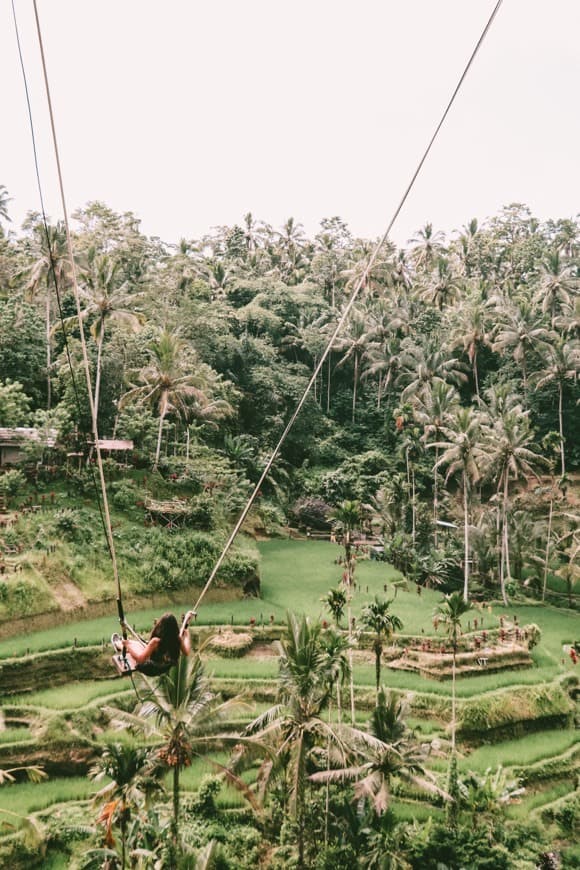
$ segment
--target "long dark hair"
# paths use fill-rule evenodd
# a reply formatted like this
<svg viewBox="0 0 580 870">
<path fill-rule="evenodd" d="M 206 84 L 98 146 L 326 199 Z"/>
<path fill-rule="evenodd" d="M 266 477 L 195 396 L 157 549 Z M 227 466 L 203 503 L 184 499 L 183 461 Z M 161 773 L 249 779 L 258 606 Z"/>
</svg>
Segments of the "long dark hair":
<svg viewBox="0 0 580 870">
<path fill-rule="evenodd" d="M 161 641 L 155 655 L 157 659 L 168 658 L 177 663 L 180 652 L 179 627 L 174 613 L 166 612 L 155 623 L 151 633 L 151 637 L 158 637 Z"/>
</svg>

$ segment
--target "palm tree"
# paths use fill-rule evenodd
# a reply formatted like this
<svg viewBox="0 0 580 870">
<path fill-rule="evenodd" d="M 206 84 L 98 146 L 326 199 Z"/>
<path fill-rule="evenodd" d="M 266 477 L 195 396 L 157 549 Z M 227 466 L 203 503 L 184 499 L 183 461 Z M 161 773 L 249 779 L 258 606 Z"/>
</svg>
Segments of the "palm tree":
<svg viewBox="0 0 580 870">
<path fill-rule="evenodd" d="M 505 308 L 504 300 L 499 300 L 496 306 L 499 315 L 503 321 L 499 328 L 492 345 L 492 350 L 504 353 L 510 351 L 515 362 L 522 366 L 523 392 L 527 394 L 529 353 L 533 350 L 541 349 L 551 342 L 551 334 L 544 324 L 542 319 L 529 304 L 524 302 L 515 307 Z"/>
<path fill-rule="evenodd" d="M 481 480 L 483 463 L 486 457 L 481 442 L 481 424 L 480 415 L 471 408 L 462 408 L 457 413 L 452 426 L 442 428 L 447 440 L 429 445 L 443 448 L 443 453 L 435 467 L 447 466 L 446 481 L 457 472 L 461 473 L 463 496 L 464 532 L 464 582 L 463 597 L 467 603 L 469 595 L 469 495 L 471 486 Z"/>
<path fill-rule="evenodd" d="M 554 327 L 559 308 L 571 304 L 571 297 L 575 283 L 574 277 L 575 271 L 573 264 L 563 264 L 559 250 L 555 249 L 550 251 L 541 265 L 540 285 L 534 300 L 540 303 L 542 312 L 550 315 L 552 329 Z"/>
<path fill-rule="evenodd" d="M 422 399 L 431 391 L 436 383 L 446 383 L 458 386 L 467 381 L 466 365 L 454 357 L 450 357 L 441 350 L 433 346 L 423 347 L 411 342 L 406 341 L 401 353 L 400 364 L 400 373 L 396 381 L 396 385 L 403 388 L 401 394 L 401 401 L 405 402 L 411 398 L 417 396 Z"/>
<path fill-rule="evenodd" d="M 352 612 L 351 608 L 356 560 L 352 545 L 352 536 L 354 531 L 360 527 L 361 519 L 361 506 L 359 501 L 352 501 L 346 500 L 332 512 L 332 517 L 336 529 L 342 532 L 345 556 L 344 561 L 345 568 L 344 577 L 346 588 L 348 629 L 349 643 L 351 647 L 349 651 L 351 672 L 350 685 L 351 721 L 353 725 L 355 720 L 354 697 L 354 685 L 352 673 Z"/>
<path fill-rule="evenodd" d="M 343 589 L 339 588 L 329 589 L 327 594 L 320 599 L 326 606 L 332 615 L 336 625 L 339 629 L 341 620 L 347 601 L 347 597 Z"/>
<path fill-rule="evenodd" d="M 403 624 L 399 617 L 389 611 L 392 600 L 382 600 L 375 596 L 375 600 L 362 609 L 361 620 L 368 630 L 374 633 L 373 649 L 375 654 L 376 688 L 377 697 L 380 691 L 381 661 L 384 640 L 390 639 L 395 631 L 399 631 L 403 628 Z"/>
<path fill-rule="evenodd" d="M 436 258 L 442 254 L 444 250 L 444 234 L 440 231 L 434 232 L 432 223 L 427 222 L 409 242 L 414 246 L 411 252 L 411 256 L 417 270 L 429 270 Z"/>
<path fill-rule="evenodd" d="M 531 379 L 535 385 L 537 390 L 553 382 L 558 385 L 558 413 L 560 442 L 561 472 L 562 477 L 566 472 L 565 465 L 565 445 L 563 427 L 563 395 L 564 385 L 567 380 L 576 381 L 580 367 L 580 348 L 577 342 L 567 342 L 560 338 L 555 344 L 546 347 L 542 355 L 546 366 L 540 371 L 533 374 Z"/>
<path fill-rule="evenodd" d="M 489 465 L 497 484 L 497 493 L 502 497 L 501 529 L 500 585 L 504 604 L 508 604 L 505 585 L 505 572 L 510 575 L 508 517 L 509 495 L 509 482 L 536 474 L 535 467 L 545 463 L 545 459 L 532 449 L 534 436 L 529 423 L 527 412 L 523 412 L 520 408 L 505 412 L 488 427 L 486 437 Z"/>
<path fill-rule="evenodd" d="M 125 282 L 119 286 L 120 262 L 105 254 L 98 255 L 92 247 L 87 254 L 86 263 L 81 272 L 82 282 L 79 287 L 79 294 L 84 304 L 81 316 L 83 320 L 92 319 L 90 331 L 97 344 L 97 358 L 94 394 L 94 403 L 95 413 L 98 413 L 102 362 L 102 351 L 107 322 L 112 321 L 125 325 L 133 331 L 137 330 L 144 320 L 143 316 L 131 310 L 129 306 L 137 300 L 138 295 L 129 293 Z"/>
<path fill-rule="evenodd" d="M 205 676 L 202 658 L 199 653 L 188 656 L 181 656 L 177 665 L 161 676 L 155 685 L 148 681 L 149 692 L 134 714 L 112 711 L 116 718 L 151 739 L 155 756 L 155 772 L 171 770 L 172 774 L 172 834 L 173 848 L 177 848 L 179 837 L 180 805 L 180 775 L 182 770 L 190 765 L 194 757 L 205 756 L 210 747 L 219 748 L 226 742 L 238 743 L 240 739 L 238 735 L 222 734 L 223 724 L 232 713 L 244 706 L 237 697 L 224 702 L 211 689 L 209 679 Z M 210 761 L 233 785 L 240 790 L 256 809 L 257 805 L 252 793 L 243 782 L 229 770 L 216 762 Z"/>
<path fill-rule="evenodd" d="M 469 359 L 472 369 L 476 395 L 479 397 L 479 379 L 477 361 L 479 350 L 483 347 L 490 346 L 491 341 L 485 309 L 482 303 L 477 301 L 467 301 L 458 308 L 457 319 L 452 329 L 450 344 L 451 348 L 462 346 Z"/>
<path fill-rule="evenodd" d="M 360 376 L 360 364 L 367 344 L 369 340 L 369 333 L 365 313 L 361 310 L 352 310 L 346 330 L 336 341 L 335 349 L 343 355 L 336 366 L 342 366 L 352 359 L 354 368 L 353 378 L 352 422 L 355 422 L 357 394 L 357 387 Z"/>
<path fill-rule="evenodd" d="M 56 285 L 61 296 L 70 277 L 71 267 L 67 244 L 66 231 L 62 222 L 58 222 L 55 226 L 48 226 L 46 230 L 38 224 L 34 228 L 34 261 L 27 271 L 27 282 L 24 290 L 30 297 L 34 297 L 42 286 L 45 297 L 45 323 L 46 345 L 47 375 L 47 409 L 51 409 L 51 334 L 52 284 Z"/>
<path fill-rule="evenodd" d="M 414 403 L 414 413 L 416 420 L 424 426 L 424 441 L 428 446 L 431 438 L 437 443 L 442 435 L 443 427 L 451 424 L 453 416 L 459 405 L 459 395 L 456 389 L 451 385 L 438 382 L 433 385 L 432 390 L 421 398 L 417 397 Z M 439 477 L 438 470 L 439 448 L 435 442 L 435 461 L 433 471 L 433 508 L 434 530 L 434 547 L 438 547 L 438 497 Z"/>
<path fill-rule="evenodd" d="M 387 394 L 389 388 L 393 383 L 398 372 L 400 359 L 400 344 L 397 338 L 386 338 L 382 341 L 370 341 L 363 355 L 364 365 L 364 370 L 361 376 L 361 380 L 377 376 L 378 383 L 377 390 L 377 408 L 380 408 L 382 397 Z"/>
<path fill-rule="evenodd" d="M 429 279 L 428 284 L 422 295 L 422 297 L 425 301 L 434 305 L 440 311 L 447 307 L 457 299 L 463 287 L 463 283 L 461 278 L 453 273 L 449 259 L 443 256 L 439 256 L 436 263 L 436 267 Z"/>
<path fill-rule="evenodd" d="M 10 222 L 11 220 L 8 213 L 8 204 L 11 200 L 11 196 L 10 198 L 6 186 L 2 184 L 0 187 L 0 219 Z"/>
<path fill-rule="evenodd" d="M 321 626 L 305 617 L 300 619 L 289 613 L 287 621 L 287 633 L 282 643 L 279 682 L 279 702 L 259 717 L 246 729 L 246 733 L 271 747 L 258 775 L 258 782 L 263 793 L 277 775 L 285 777 L 288 787 L 289 797 L 288 812 L 296 822 L 299 866 L 303 868 L 306 824 L 305 803 L 308 765 L 315 747 L 330 745 L 331 752 L 346 761 L 347 748 L 344 738 L 347 733 L 343 726 L 331 726 L 321 715 L 329 699 L 336 672 L 321 636 Z"/>
<path fill-rule="evenodd" d="M 459 791 L 457 775 L 457 764 L 455 744 L 456 740 L 456 660 L 459 637 L 461 633 L 461 618 L 471 609 L 471 605 L 458 591 L 444 596 L 435 611 L 435 619 L 446 627 L 452 650 L 452 704 L 451 727 L 451 753 L 449 773 L 449 785 L 448 790 L 452 801 L 449 806 L 449 821 L 454 828 L 457 824 Z"/>
<path fill-rule="evenodd" d="M 106 826 L 105 842 L 108 847 L 114 846 L 112 828 L 114 823 L 118 822 L 121 833 L 121 858 L 122 868 L 126 867 L 127 830 L 133 811 L 142 807 L 152 793 L 162 788 L 159 780 L 154 777 L 151 762 L 151 750 L 146 747 L 138 747 L 117 743 L 111 743 L 106 745 L 97 761 L 89 771 L 89 777 L 97 782 L 107 778 L 112 780 L 95 795 L 94 801 L 105 801 L 98 821 Z"/>
<path fill-rule="evenodd" d="M 228 415 L 232 409 L 225 400 L 211 398 L 212 391 L 217 386 L 218 378 L 209 367 L 198 363 L 195 359 L 187 359 L 185 344 L 177 334 L 162 329 L 158 338 L 149 345 L 150 363 L 140 370 L 139 375 L 140 385 L 135 385 L 121 399 L 120 408 L 132 401 L 155 404 L 159 413 L 159 425 L 154 465 L 155 469 L 159 462 L 163 424 L 168 413 L 176 412 L 186 419 L 191 415 L 207 420 L 218 419 Z M 195 370 L 191 372 L 191 366 L 195 366 Z"/>
<path fill-rule="evenodd" d="M 433 794 L 446 796 L 435 784 L 433 776 L 425 770 L 425 752 L 409 738 L 405 728 L 401 731 L 401 721 L 393 721 L 393 713 L 398 720 L 396 701 L 387 700 L 383 689 L 378 694 L 376 705 L 369 721 L 367 734 L 354 728 L 350 734 L 360 762 L 353 765 L 328 771 L 319 771 L 309 778 L 314 782 L 355 782 L 355 797 L 359 800 L 369 800 L 379 817 L 389 809 L 391 780 L 395 777 Z M 398 714 L 405 711 L 400 708 Z"/>
</svg>

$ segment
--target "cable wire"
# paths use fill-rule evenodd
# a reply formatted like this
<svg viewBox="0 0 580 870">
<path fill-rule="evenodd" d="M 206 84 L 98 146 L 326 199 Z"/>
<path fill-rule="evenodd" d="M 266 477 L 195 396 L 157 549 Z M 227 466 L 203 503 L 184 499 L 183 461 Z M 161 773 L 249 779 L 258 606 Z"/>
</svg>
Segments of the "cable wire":
<svg viewBox="0 0 580 870">
<path fill-rule="evenodd" d="M 478 40 L 424 152 L 383 235 L 377 244 L 347 303 L 331 337 L 299 401 L 250 496 L 233 529 L 198 599 L 194 609 L 196 613 L 246 518 L 287 436 L 292 428 L 321 369 L 346 321 L 373 266 L 380 251 L 386 242 L 393 226 L 407 199 L 458 94 L 503 1 L 498 0 Z"/>
</svg>

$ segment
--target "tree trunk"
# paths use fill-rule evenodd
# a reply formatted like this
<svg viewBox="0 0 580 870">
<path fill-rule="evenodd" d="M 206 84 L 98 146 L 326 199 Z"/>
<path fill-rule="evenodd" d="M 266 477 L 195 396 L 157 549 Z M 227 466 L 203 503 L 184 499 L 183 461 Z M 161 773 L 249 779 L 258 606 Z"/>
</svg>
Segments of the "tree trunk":
<svg viewBox="0 0 580 870">
<path fill-rule="evenodd" d="M 180 796 L 179 785 L 179 767 L 177 764 L 173 770 L 173 809 L 172 832 L 172 838 L 175 849 L 177 850 L 178 841 L 179 825 Z"/>
<path fill-rule="evenodd" d="M 328 356 L 327 375 L 327 395 L 326 408 L 326 412 L 329 413 L 330 409 L 330 401 L 331 379 L 331 353 L 330 351 Z"/>
<path fill-rule="evenodd" d="M 47 372 L 47 409 L 51 410 L 51 330 L 50 307 L 50 295 L 48 283 L 47 282 L 46 295 L 45 322 L 46 328 L 46 350 Z"/>
<path fill-rule="evenodd" d="M 477 365 L 477 350 L 474 351 L 472 367 L 473 367 L 474 380 L 476 393 L 478 400 L 480 395 L 479 390 L 478 370 Z"/>
<path fill-rule="evenodd" d="M 352 417 L 352 422 L 355 423 L 356 405 L 357 392 L 358 372 L 358 355 L 359 354 L 355 353 L 354 358 L 354 373 L 353 394 Z"/>
<path fill-rule="evenodd" d="M 559 383 L 559 426 L 560 442 L 561 464 L 561 476 L 563 477 L 565 473 L 565 455 L 564 446 L 563 423 L 563 385 L 561 380 Z"/>
<path fill-rule="evenodd" d="M 463 478 L 464 524 L 464 584 L 463 597 L 465 602 L 467 602 L 469 597 L 469 537 L 468 496 L 467 477 L 464 469 Z"/>
<path fill-rule="evenodd" d="M 433 516 L 434 528 L 434 546 L 436 550 L 438 547 L 438 476 L 437 468 L 439 447 L 435 447 L 434 480 Z"/>
<path fill-rule="evenodd" d="M 500 577 L 501 592 L 504 605 L 507 607 L 509 604 L 506 593 L 505 582 L 505 572 L 504 568 L 507 568 L 509 578 L 509 556 L 508 549 L 509 543 L 507 529 L 507 507 L 508 485 L 508 473 L 506 468 L 505 472 L 502 511 L 502 528 L 501 532 L 502 538 L 502 555 Z"/>
<path fill-rule="evenodd" d="M 545 556 L 544 575 L 543 582 L 542 601 L 544 601 L 546 593 L 549 561 L 549 554 L 552 523 L 553 507 L 553 486 L 552 489 L 550 501 L 547 536 Z"/>
<path fill-rule="evenodd" d="M 160 456 L 162 436 L 163 425 L 165 414 L 165 410 L 160 414 L 160 418 L 156 451 L 154 465 L 152 470 L 156 471 L 158 466 Z"/>
<path fill-rule="evenodd" d="M 97 343 L 97 358 L 94 397 L 94 403 L 95 413 L 98 417 L 100 390 L 102 355 L 102 350 L 104 339 L 104 330 L 105 328 L 103 319 L 101 322 L 101 329 Z"/>
<path fill-rule="evenodd" d="M 379 638 L 377 638 L 375 642 L 375 668 L 376 684 L 376 688 L 377 698 L 380 690 L 381 666 L 382 646 Z"/>
<path fill-rule="evenodd" d="M 455 736 L 456 728 L 456 652 L 457 642 L 455 638 L 453 644 L 452 669 L 452 711 L 451 734 L 451 747 L 452 755 L 455 755 L 456 735 Z"/>
<path fill-rule="evenodd" d="M 413 559 L 415 556 L 416 534 L 416 511 L 415 488 L 415 476 L 414 467 L 411 470 L 412 498 L 412 532 L 413 554 Z"/>
</svg>

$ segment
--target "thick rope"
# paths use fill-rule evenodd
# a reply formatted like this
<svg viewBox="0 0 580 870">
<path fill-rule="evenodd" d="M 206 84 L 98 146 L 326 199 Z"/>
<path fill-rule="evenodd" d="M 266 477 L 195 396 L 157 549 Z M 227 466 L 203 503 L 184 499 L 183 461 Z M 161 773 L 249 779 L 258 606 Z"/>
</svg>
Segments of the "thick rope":
<svg viewBox="0 0 580 870">
<path fill-rule="evenodd" d="M 88 355 L 83 326 L 79 292 L 68 217 L 64 187 L 49 84 L 41 29 L 37 6 L 37 0 L 33 0 L 34 11 L 50 120 L 51 128 L 64 220 L 71 271 L 71 275 L 79 327 L 83 361 L 91 414 L 92 430 L 96 453 L 105 521 L 105 528 L 112 564 L 117 594 L 117 600 L 119 619 L 125 632 L 122 600 L 122 593 L 118 569 L 110 516 L 109 506 L 99 441 L 97 411 L 94 403 Z"/>
<path fill-rule="evenodd" d="M 50 264 L 49 273 L 52 277 L 61 325 L 65 350 L 69 367 L 77 412 L 80 416 L 82 410 L 76 375 L 73 367 L 67 330 L 65 326 L 60 292 L 56 272 L 56 267 L 44 201 L 43 189 L 41 182 L 34 124 L 29 94 L 28 81 L 25 68 L 14 0 L 12 0 L 12 9 L 17 47 L 23 80 L 28 115 L 36 177 L 43 225 L 46 241 Z M 102 524 L 106 535 L 106 529 L 99 488 L 97 484 L 92 465 L 90 471 L 91 480 L 94 490 Z"/>
<path fill-rule="evenodd" d="M 383 235 L 376 246 L 363 273 L 359 279 L 327 345 L 294 411 L 234 527 L 196 603 L 194 610 L 196 614 L 201 603 L 225 559 L 259 492 L 264 481 L 273 465 L 287 436 L 292 428 L 323 365 L 331 351 L 335 341 L 342 329 L 376 260 L 379 253 L 386 242 L 393 226 L 409 195 L 471 67 L 503 1 L 498 0 L 476 44 L 417 167 Z"/>
</svg>

